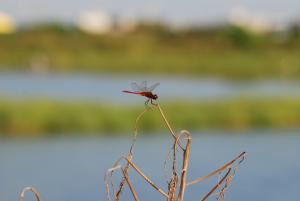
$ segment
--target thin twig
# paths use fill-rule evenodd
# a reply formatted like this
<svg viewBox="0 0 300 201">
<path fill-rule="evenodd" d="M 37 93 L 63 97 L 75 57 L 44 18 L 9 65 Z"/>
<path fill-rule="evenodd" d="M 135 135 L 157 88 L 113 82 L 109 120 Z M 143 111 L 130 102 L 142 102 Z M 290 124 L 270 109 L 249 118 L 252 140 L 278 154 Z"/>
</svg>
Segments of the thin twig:
<svg viewBox="0 0 300 201">
<path fill-rule="evenodd" d="M 217 200 L 221 200 L 224 201 L 225 195 L 226 190 L 228 189 L 238 169 L 239 165 L 244 159 L 244 156 L 235 166 L 233 169 L 232 173 L 226 178 L 226 181 L 224 187 L 221 189 L 219 194 Z"/>
<path fill-rule="evenodd" d="M 141 112 L 138 116 L 135 121 L 134 129 L 134 133 L 132 142 L 129 152 L 131 156 L 133 153 L 133 149 L 135 145 L 137 139 L 138 131 L 138 124 L 140 120 L 145 113 L 151 109 L 147 108 Z"/>
<path fill-rule="evenodd" d="M 161 115 L 162 116 L 165 123 L 171 134 L 174 139 L 175 140 L 176 140 L 176 136 L 175 133 L 169 123 L 165 116 L 165 115 L 158 102 L 156 105 L 157 109 L 158 108 Z M 182 150 L 184 149 L 180 143 L 180 141 L 178 144 L 179 146 Z"/>
<path fill-rule="evenodd" d="M 137 172 L 138 173 L 145 179 L 147 183 L 148 183 L 155 189 L 160 193 L 167 198 L 168 198 L 168 194 L 163 191 L 163 190 L 159 188 L 142 172 L 131 160 L 125 157 L 123 157 L 124 159 L 128 161 L 128 162 Z"/>
<path fill-rule="evenodd" d="M 135 201 L 139 201 L 137 194 L 130 181 L 128 177 L 127 171 L 126 173 L 123 168 L 122 170 L 121 168 L 124 177 L 128 185 L 133 196 Z"/>
<path fill-rule="evenodd" d="M 149 109 L 147 107 L 143 112 L 139 114 L 135 121 L 134 132 L 134 133 L 131 146 L 127 157 L 131 159 L 132 159 L 133 154 L 133 150 L 137 139 L 138 131 L 138 123 L 141 118 Z M 118 201 L 121 193 L 124 187 L 125 183 L 125 179 L 124 177 L 120 183 L 119 188 L 115 196 L 115 201 Z M 128 174 L 129 166 L 128 162 L 127 164 L 123 170 Z"/>
<path fill-rule="evenodd" d="M 111 198 L 111 194 L 108 181 L 107 180 L 108 172 L 107 172 L 104 177 L 105 178 L 103 178 L 106 190 L 106 194 L 107 198 L 108 201 L 112 201 Z M 112 189 L 115 189 L 113 187 L 112 185 Z M 112 183 L 111 181 L 110 183 Z"/>
<path fill-rule="evenodd" d="M 176 137 L 175 133 L 169 123 L 164 114 L 164 113 L 159 104 L 157 104 L 157 109 L 158 107 L 159 111 L 161 114 L 164 120 L 164 121 L 172 135 L 175 140 L 176 138 Z"/>
<path fill-rule="evenodd" d="M 205 195 L 201 200 L 201 201 L 205 201 L 217 188 L 218 190 L 218 188 L 225 180 L 228 176 L 232 169 L 230 167 L 227 172 L 221 180 L 212 188 L 210 192 Z"/>
<path fill-rule="evenodd" d="M 37 201 L 41 201 L 40 195 L 37 189 L 33 187 L 25 187 L 20 194 L 19 199 L 19 201 L 24 201 L 25 197 L 25 193 L 29 191 L 33 192 L 35 197 Z"/>
<path fill-rule="evenodd" d="M 117 170 L 118 170 L 123 166 L 119 165 L 120 160 L 122 160 L 122 158 L 121 158 L 119 159 L 115 162 L 115 163 L 112 168 L 109 168 L 104 176 L 103 181 L 104 179 L 104 183 L 106 187 L 106 193 L 108 201 L 112 201 L 111 196 L 112 194 L 114 197 L 115 198 L 116 197 L 114 184 L 112 180 L 113 173 Z M 111 185 L 112 192 L 110 192 L 110 187 Z M 109 182 L 108 180 L 109 178 Z"/>
<path fill-rule="evenodd" d="M 197 179 L 193 181 L 187 183 L 187 186 L 190 186 L 200 182 L 204 180 L 209 178 L 214 175 L 225 170 L 226 169 L 234 163 L 239 159 L 241 158 L 241 162 L 243 160 L 246 154 L 246 152 L 243 152 L 240 154 L 235 158 L 231 161 L 225 164 L 225 165 L 218 169 L 203 177 Z"/>
</svg>

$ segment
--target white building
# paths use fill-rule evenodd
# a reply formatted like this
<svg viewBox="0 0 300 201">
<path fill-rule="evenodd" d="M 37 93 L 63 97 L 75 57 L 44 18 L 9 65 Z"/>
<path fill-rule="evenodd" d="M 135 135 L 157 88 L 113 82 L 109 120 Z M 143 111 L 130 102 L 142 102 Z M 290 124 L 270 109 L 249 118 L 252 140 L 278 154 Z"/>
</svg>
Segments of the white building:
<svg viewBox="0 0 300 201">
<path fill-rule="evenodd" d="M 92 10 L 90 11 L 86 11 L 81 14 L 77 23 L 79 28 L 83 31 L 88 33 L 95 34 L 103 34 L 107 33 L 111 31 L 113 27 L 113 21 L 110 16 L 109 16 L 104 12 L 100 10 Z"/>
<path fill-rule="evenodd" d="M 235 6 L 231 11 L 229 17 L 229 22 L 234 25 L 237 26 L 245 28 L 255 32 L 262 33 L 274 30 L 276 28 L 274 24 L 268 16 L 264 13 L 252 12 L 245 8 L 241 6 Z"/>
</svg>

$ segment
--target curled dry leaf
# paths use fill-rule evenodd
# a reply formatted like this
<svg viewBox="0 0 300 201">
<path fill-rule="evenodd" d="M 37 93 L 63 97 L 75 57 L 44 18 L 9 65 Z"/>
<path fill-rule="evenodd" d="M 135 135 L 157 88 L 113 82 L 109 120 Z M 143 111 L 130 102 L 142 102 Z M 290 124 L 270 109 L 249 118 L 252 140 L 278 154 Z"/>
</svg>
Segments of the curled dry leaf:
<svg viewBox="0 0 300 201">
<path fill-rule="evenodd" d="M 41 201 L 40 195 L 37 189 L 33 187 L 25 187 L 21 192 L 19 197 L 19 201 L 25 201 L 25 196 L 26 192 L 30 191 L 31 192 L 33 193 L 37 201 Z"/>
</svg>

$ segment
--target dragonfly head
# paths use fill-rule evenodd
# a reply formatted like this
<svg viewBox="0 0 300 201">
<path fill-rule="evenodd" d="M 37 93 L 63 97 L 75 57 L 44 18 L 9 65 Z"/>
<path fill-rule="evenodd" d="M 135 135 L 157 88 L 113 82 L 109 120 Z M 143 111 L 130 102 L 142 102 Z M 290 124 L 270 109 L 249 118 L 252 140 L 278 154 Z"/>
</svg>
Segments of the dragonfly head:
<svg viewBox="0 0 300 201">
<path fill-rule="evenodd" d="M 154 101 L 155 100 L 159 97 L 155 94 L 153 96 Z"/>
</svg>

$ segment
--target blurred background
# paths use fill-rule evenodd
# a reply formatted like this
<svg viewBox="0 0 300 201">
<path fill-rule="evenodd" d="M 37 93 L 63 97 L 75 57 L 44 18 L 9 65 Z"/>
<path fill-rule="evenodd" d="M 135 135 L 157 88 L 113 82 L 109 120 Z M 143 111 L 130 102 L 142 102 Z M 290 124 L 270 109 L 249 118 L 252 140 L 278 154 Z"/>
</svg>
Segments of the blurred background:
<svg viewBox="0 0 300 201">
<path fill-rule="evenodd" d="M 121 1 L 87 0 L 2 0 L 0 4 L 0 201 L 18 200 L 18 194 L 23 187 L 32 185 L 39 189 L 43 200 L 69 201 L 74 200 L 83 201 L 106 200 L 102 176 L 120 156 L 126 154 L 130 145 L 135 119 L 144 109 L 144 98 L 122 93 L 123 89 L 130 90 L 130 83 L 147 80 L 149 85 L 159 81 L 160 85 L 154 92 L 158 94 L 160 103 L 175 130 L 188 129 L 193 135 L 192 151 L 188 181 L 203 176 L 230 160 L 241 151 L 249 152 L 247 159 L 241 166 L 225 198 L 229 200 L 285 200 L 294 201 L 298 200 L 300 162 L 296 158 L 299 152 L 300 85 L 300 2 L 296 0 L 277 1 L 229 0 L 218 2 L 206 0 L 172 1 L 147 1 L 127 0 Z M 163 177 L 163 162 L 172 142 L 160 116 L 157 112 L 151 110 L 139 124 L 140 133 L 133 161 L 156 183 L 166 189 L 167 184 Z M 132 177 L 142 200 L 159 200 L 159 195 L 132 171 Z M 196 200 L 216 182 L 218 177 L 187 190 L 187 200 Z M 123 196 L 123 201 L 132 199 L 127 189 Z M 34 199 L 28 194 L 28 200 Z"/>
</svg>

